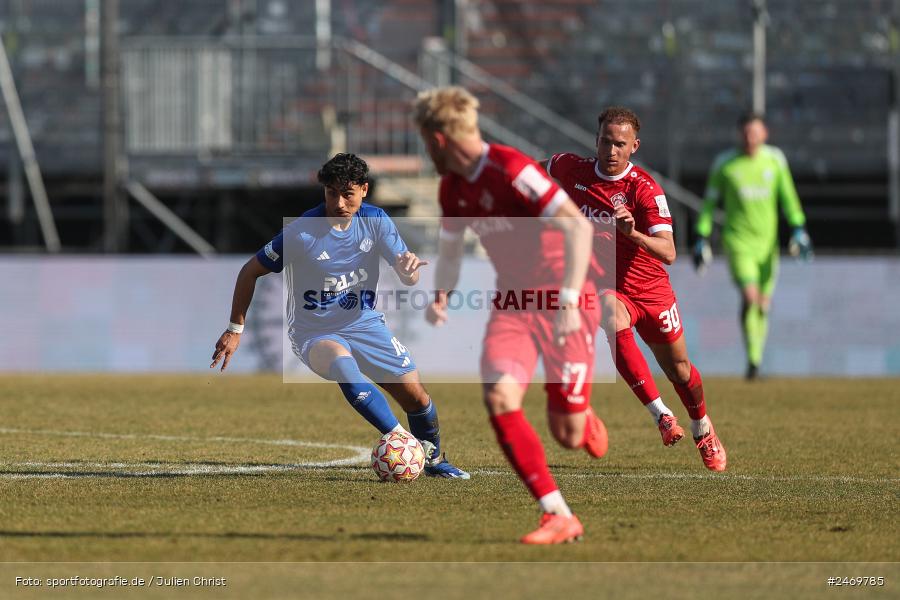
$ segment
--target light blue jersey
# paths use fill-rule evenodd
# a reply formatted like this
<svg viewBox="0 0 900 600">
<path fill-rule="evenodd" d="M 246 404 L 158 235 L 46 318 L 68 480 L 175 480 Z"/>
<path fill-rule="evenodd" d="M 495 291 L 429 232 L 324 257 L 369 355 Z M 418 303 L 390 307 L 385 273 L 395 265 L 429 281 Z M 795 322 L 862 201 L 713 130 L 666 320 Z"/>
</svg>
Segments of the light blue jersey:
<svg viewBox="0 0 900 600">
<path fill-rule="evenodd" d="M 290 327 L 309 331 L 333 332 L 361 318 L 374 317 L 375 304 L 381 257 L 393 266 L 399 253 L 407 252 L 407 247 L 400 236 L 394 223 L 382 209 L 363 203 L 346 232 L 333 228 L 325 216 L 324 204 L 310 210 L 288 225 L 273 240 L 257 253 L 257 259 L 267 268 L 278 273 L 286 268 L 285 282 L 288 287 L 288 303 L 286 308 Z"/>
<path fill-rule="evenodd" d="M 385 324 L 384 315 L 375 311 L 381 258 L 393 267 L 398 255 L 408 250 L 392 220 L 382 209 L 363 203 L 346 231 L 335 230 L 325 216 L 324 204 L 308 211 L 288 225 L 256 255 L 262 265 L 274 272 L 284 272 L 288 294 L 286 310 L 289 334 L 295 353 L 308 365 L 308 349 L 318 340 L 331 339 L 345 346 L 359 361 L 364 373 L 372 377 L 394 376 L 416 369 L 407 350 L 392 334 Z"/>
</svg>

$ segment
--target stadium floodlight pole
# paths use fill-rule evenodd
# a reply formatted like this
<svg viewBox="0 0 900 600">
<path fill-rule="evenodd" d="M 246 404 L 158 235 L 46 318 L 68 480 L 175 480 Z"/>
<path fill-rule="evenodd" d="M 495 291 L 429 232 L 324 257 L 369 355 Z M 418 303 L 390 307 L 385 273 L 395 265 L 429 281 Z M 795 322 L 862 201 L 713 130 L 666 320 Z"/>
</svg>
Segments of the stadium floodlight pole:
<svg viewBox="0 0 900 600">
<path fill-rule="evenodd" d="M 898 45 L 898 33 L 900 33 L 900 0 L 894 0 L 891 24 L 892 34 L 890 38 L 890 55 L 892 67 L 891 74 L 891 103 L 888 114 L 888 130 L 887 151 L 889 182 L 889 217 L 894 222 L 895 240 L 896 247 L 900 248 L 900 45 Z"/>
<path fill-rule="evenodd" d="M 317 43 L 315 60 L 317 69 L 321 71 L 325 71 L 331 67 L 332 58 L 331 54 L 332 42 L 331 17 L 332 9 L 331 4 L 331 0 L 315 0 L 315 35 Z"/>
<path fill-rule="evenodd" d="M 52 253 L 58 253 L 61 249 L 60 239 L 56 227 L 27 124 L 16 88 L 15 83 L 3 40 L 0 36 L 0 86 L 18 150 L 26 175 L 47 250 Z"/>
<path fill-rule="evenodd" d="M 101 5 L 101 62 L 103 141 L 103 205 L 104 227 L 104 249 L 110 253 L 119 251 L 123 236 L 127 229 L 127 204 L 120 190 L 121 171 L 120 140 L 121 119 L 119 100 L 119 60 L 118 27 L 119 4 L 118 0 L 105 0 Z"/>
<path fill-rule="evenodd" d="M 752 7 L 754 16 L 753 35 L 753 91 L 752 106 L 754 112 L 761 115 L 765 114 L 766 104 L 766 32 L 769 21 L 769 17 L 766 4 L 767 0 L 752 0 Z"/>
</svg>

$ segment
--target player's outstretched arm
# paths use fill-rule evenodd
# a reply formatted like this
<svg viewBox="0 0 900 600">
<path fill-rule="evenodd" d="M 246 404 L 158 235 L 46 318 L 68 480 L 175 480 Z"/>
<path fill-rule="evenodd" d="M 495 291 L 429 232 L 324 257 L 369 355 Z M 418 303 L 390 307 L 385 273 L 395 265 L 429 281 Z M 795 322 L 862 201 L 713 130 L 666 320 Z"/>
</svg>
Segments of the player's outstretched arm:
<svg viewBox="0 0 900 600">
<path fill-rule="evenodd" d="M 238 348 L 246 316 L 254 293 L 256 281 L 259 277 L 271 272 L 254 256 L 244 265 L 238 274 L 234 290 L 231 314 L 231 321 L 228 327 L 216 343 L 210 368 L 214 368 L 222 360 L 221 371 L 225 370 L 230 361 L 231 357 Z"/>
<path fill-rule="evenodd" d="M 459 277 L 464 249 L 464 241 L 462 231 L 452 237 L 442 234 L 438 244 L 438 257 L 435 269 L 435 297 L 426 310 L 426 320 L 433 325 L 439 326 L 447 321 L 447 294 L 456 287 Z"/>
</svg>

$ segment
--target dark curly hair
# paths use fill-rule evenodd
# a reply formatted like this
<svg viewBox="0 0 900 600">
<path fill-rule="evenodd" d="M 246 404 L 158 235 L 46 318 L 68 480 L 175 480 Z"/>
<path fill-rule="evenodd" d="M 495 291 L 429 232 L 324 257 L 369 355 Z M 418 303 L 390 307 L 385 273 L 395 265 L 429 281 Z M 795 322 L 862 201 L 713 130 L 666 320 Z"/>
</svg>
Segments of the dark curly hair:
<svg viewBox="0 0 900 600">
<path fill-rule="evenodd" d="M 737 125 L 738 129 L 742 129 L 744 127 L 748 124 L 755 121 L 759 121 L 765 125 L 766 121 L 764 115 L 761 113 L 753 111 L 746 111 L 740 115 L 737 121 Z"/>
<path fill-rule="evenodd" d="M 338 153 L 321 167 L 317 175 L 318 182 L 326 186 L 331 186 L 342 189 L 357 185 L 361 186 L 369 182 L 367 163 L 356 155 L 348 153 Z"/>
<path fill-rule="evenodd" d="M 606 108 L 598 117 L 598 129 L 603 127 L 603 123 L 606 122 L 619 125 L 630 124 L 633 129 L 635 134 L 639 133 L 641 126 L 641 122 L 635 113 L 631 110 L 623 107 L 616 106 L 612 106 Z"/>
</svg>

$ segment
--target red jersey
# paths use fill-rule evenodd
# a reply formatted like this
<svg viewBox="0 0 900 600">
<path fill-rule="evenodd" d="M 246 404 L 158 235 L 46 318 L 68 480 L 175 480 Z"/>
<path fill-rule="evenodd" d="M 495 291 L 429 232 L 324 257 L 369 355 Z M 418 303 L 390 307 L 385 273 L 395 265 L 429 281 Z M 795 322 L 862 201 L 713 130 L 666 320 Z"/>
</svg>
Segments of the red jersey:
<svg viewBox="0 0 900 600">
<path fill-rule="evenodd" d="M 462 235 L 467 225 L 478 235 L 497 272 L 497 286 L 499 290 L 533 289 L 560 285 L 564 275 L 565 253 L 563 232 L 546 226 L 539 218 L 553 216 L 568 197 L 535 161 L 514 148 L 495 144 L 486 144 L 475 172 L 468 178 L 452 173 L 442 176 L 439 199 L 442 212 L 441 237 L 454 238 Z"/>
<path fill-rule="evenodd" d="M 611 177 L 600 172 L 596 158 L 584 158 L 570 153 L 561 153 L 553 156 L 547 163 L 547 172 L 558 181 L 589 220 L 606 226 L 607 231 L 595 235 L 595 255 L 602 266 L 611 249 L 609 227 L 612 223 L 615 206 L 624 205 L 634 216 L 636 229 L 647 236 L 663 230 L 673 232 L 672 221 L 664 191 L 646 171 L 630 163 L 623 173 Z M 615 235 L 615 287 L 617 291 L 633 297 L 649 297 L 670 293 L 671 285 L 663 263 L 616 230 Z"/>
</svg>

